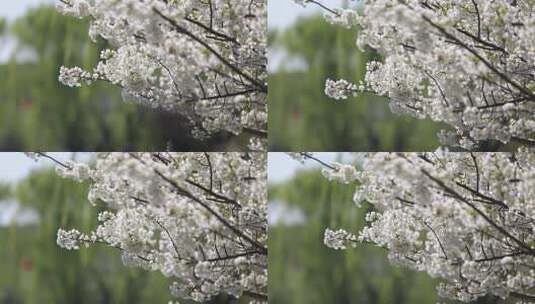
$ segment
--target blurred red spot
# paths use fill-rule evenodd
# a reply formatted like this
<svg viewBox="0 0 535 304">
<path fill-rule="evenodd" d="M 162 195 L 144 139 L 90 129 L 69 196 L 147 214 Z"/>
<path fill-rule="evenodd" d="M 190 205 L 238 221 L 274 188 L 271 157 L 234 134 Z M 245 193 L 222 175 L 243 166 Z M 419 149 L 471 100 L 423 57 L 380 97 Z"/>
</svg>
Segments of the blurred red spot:
<svg viewBox="0 0 535 304">
<path fill-rule="evenodd" d="M 33 269 L 33 264 L 31 260 L 24 258 L 21 261 L 20 266 L 23 271 L 27 272 L 31 272 Z"/>
<path fill-rule="evenodd" d="M 33 102 L 31 100 L 25 99 L 23 100 L 22 101 L 22 102 L 20 106 L 21 111 L 26 111 L 32 108 L 33 106 Z"/>
</svg>

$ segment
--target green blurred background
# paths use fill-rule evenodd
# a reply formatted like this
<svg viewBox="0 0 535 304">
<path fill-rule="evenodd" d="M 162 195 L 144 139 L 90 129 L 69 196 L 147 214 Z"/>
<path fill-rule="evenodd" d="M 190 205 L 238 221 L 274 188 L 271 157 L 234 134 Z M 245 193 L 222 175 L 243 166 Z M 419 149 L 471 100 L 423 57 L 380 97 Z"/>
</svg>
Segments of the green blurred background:
<svg viewBox="0 0 535 304">
<path fill-rule="evenodd" d="M 358 83 L 364 77 L 366 62 L 378 55 L 369 52 L 361 53 L 355 44 L 358 32 L 329 24 L 317 13 L 300 16 L 292 25 L 282 27 L 271 27 L 269 37 L 270 57 L 269 100 L 269 123 L 270 151 L 424 151 L 437 149 L 438 145 L 436 134 L 441 126 L 429 120 L 422 120 L 392 114 L 386 99 L 371 95 L 364 95 L 339 102 L 326 97 L 324 93 L 324 85 L 327 78 L 335 79 L 342 78 Z M 277 4 L 273 4 L 271 12 L 279 9 Z M 269 15 L 275 22 L 278 17 Z M 326 4 L 330 1 L 321 1 Z"/>
<path fill-rule="evenodd" d="M 365 224 L 365 214 L 372 206 L 366 203 L 360 208 L 356 207 L 352 199 L 355 189 L 355 185 L 344 185 L 330 182 L 322 176 L 319 168 L 308 166 L 304 169 L 295 171 L 303 166 L 294 161 L 294 165 L 288 163 L 280 153 L 270 153 L 269 172 L 270 177 L 269 198 L 269 295 L 270 303 L 284 304 L 289 303 L 295 304 L 336 303 L 381 304 L 402 303 L 406 304 L 457 303 L 438 298 L 435 288 L 438 281 L 431 279 L 428 275 L 390 264 L 385 250 L 368 244 L 362 244 L 353 249 L 338 251 L 326 247 L 323 243 L 324 230 L 341 228 L 357 233 Z M 505 303 L 497 299 L 488 297 L 474 303 Z M 275 170 L 284 171 L 295 170 L 284 178 Z M 326 156 L 319 153 L 315 155 L 324 161 Z"/>
<path fill-rule="evenodd" d="M 117 87 L 100 82 L 89 87 L 77 88 L 68 88 L 58 82 L 59 69 L 61 65 L 72 66 L 81 66 L 89 70 L 96 64 L 101 49 L 106 47 L 106 42 L 92 43 L 88 36 L 88 22 L 59 14 L 51 5 L 42 5 L 27 11 L 24 15 L 8 22 L 0 18 L 0 53 L 8 52 L 7 48 L 13 48 L 13 54 L 0 62 L 0 150 L 6 151 L 109 151 L 216 150 L 239 150 L 247 141 L 243 138 L 234 138 L 227 134 L 218 134 L 208 141 L 200 142 L 190 137 L 189 128 L 182 117 L 173 113 L 167 113 L 129 102 L 123 102 L 120 91 Z M 7 6 L 15 4 L 1 3 L 0 8 Z"/>
<path fill-rule="evenodd" d="M 75 182 L 58 176 L 51 167 L 33 163 L 29 158 L 11 153 L 0 153 L 0 201 L 0 304 L 40 304 L 44 303 L 63 304 L 161 303 L 166 304 L 171 300 L 178 300 L 171 296 L 168 287 L 172 281 L 158 272 L 152 272 L 124 266 L 118 250 L 104 246 L 94 246 L 76 251 L 69 251 L 56 246 L 56 235 L 58 228 L 75 228 L 87 232 L 94 230 L 99 209 L 90 205 L 87 200 L 88 184 Z M 223 295 L 209 303 L 217 304 L 230 303 L 245 303 Z M 5 177 L 5 175 L 20 175 L 20 178 Z M 179 301 L 183 304 L 192 304 L 192 301 Z M 68 159 L 69 155 L 60 157 Z"/>
</svg>

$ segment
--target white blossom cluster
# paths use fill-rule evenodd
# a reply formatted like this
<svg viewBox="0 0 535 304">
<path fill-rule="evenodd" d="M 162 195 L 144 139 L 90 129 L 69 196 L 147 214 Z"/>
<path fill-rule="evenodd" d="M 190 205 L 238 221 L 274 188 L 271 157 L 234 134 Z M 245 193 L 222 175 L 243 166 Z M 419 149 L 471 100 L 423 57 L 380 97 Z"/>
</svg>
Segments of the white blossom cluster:
<svg viewBox="0 0 535 304">
<path fill-rule="evenodd" d="M 322 174 L 331 181 L 334 181 L 346 184 L 348 184 L 352 182 L 358 178 L 359 174 L 355 168 L 355 167 L 350 165 L 337 163 L 332 163 L 330 167 L 322 169 Z"/>
<path fill-rule="evenodd" d="M 332 180 L 356 185 L 354 200 L 358 207 L 363 201 L 372 205 L 366 216 L 367 226 L 356 234 L 342 229 L 326 229 L 324 243 L 329 247 L 339 250 L 357 246 L 361 242 L 374 244 L 387 249 L 390 261 L 430 275 L 441 280 L 438 290 L 441 297 L 468 302 L 489 294 L 502 298 L 512 298 L 531 303 L 535 300 L 535 154 L 522 149 L 514 153 L 455 153 L 440 151 L 432 153 L 369 153 L 364 162 L 362 170 L 339 164 L 325 166 L 324 173 Z"/>
<path fill-rule="evenodd" d="M 57 161 L 57 172 L 63 176 L 90 183 L 88 201 L 105 209 L 98 217 L 99 225 L 93 232 L 81 232 L 75 229 L 59 229 L 57 236 L 57 245 L 70 250 L 102 244 L 116 248 L 122 252 L 122 258 L 125 265 L 161 272 L 172 281 L 170 288 L 172 294 L 179 298 L 204 302 L 221 293 L 247 298 L 259 303 L 267 301 L 267 192 L 266 153 L 99 153 L 94 164 L 89 164 Z M 51 158 L 45 154 L 38 154 Z"/>
<path fill-rule="evenodd" d="M 61 12 L 79 18 L 88 17 L 91 21 L 89 35 L 95 41 L 99 37 L 109 42 L 110 48 L 103 51 L 97 64 L 93 71 L 86 71 L 78 67 L 60 69 L 59 80 L 66 85 L 76 87 L 98 80 L 108 81 L 122 88 L 124 99 L 179 113 L 191 123 L 193 135 L 203 138 L 222 130 L 235 134 L 246 133 L 253 135 L 252 149 L 265 146 L 267 125 L 266 16 L 266 2 L 262 0 L 238 0 L 230 2 L 226 0 L 151 0 L 147 1 L 129 0 L 64 0 L 57 6 Z"/>
<path fill-rule="evenodd" d="M 358 239 L 356 235 L 348 232 L 342 229 L 334 230 L 326 229 L 324 235 L 324 244 L 329 247 L 336 250 L 343 250 L 347 249 L 348 244 L 353 247 L 357 247 L 356 246 Z"/>
<path fill-rule="evenodd" d="M 418 118 L 427 118 L 450 125 L 454 131 L 440 137 L 446 141 L 442 144 L 459 146 L 469 150 L 477 150 L 488 141 L 530 147 L 535 147 L 535 3 L 530 0 L 472 0 L 468 1 L 450 0 L 367 0 L 361 1 L 362 12 L 358 15 L 356 9 L 351 13 L 329 8 L 317 1 L 305 0 L 294 0 L 298 5 L 313 4 L 323 7 L 327 12 L 328 18 L 345 27 L 358 26 L 360 30 L 357 44 L 362 50 L 369 46 L 382 55 L 382 60 L 371 62 L 368 67 L 366 77 L 367 89 L 390 99 L 391 108 L 394 112 L 408 114 Z M 344 99 L 364 89 L 359 86 L 357 91 L 351 90 L 346 82 L 327 81 L 326 94 L 337 99 Z"/>
<path fill-rule="evenodd" d="M 357 85 L 349 82 L 343 79 L 335 80 L 327 79 L 325 85 L 325 94 L 331 98 L 338 100 L 343 100 L 347 99 L 351 96 L 355 97 L 359 93 Z"/>
</svg>

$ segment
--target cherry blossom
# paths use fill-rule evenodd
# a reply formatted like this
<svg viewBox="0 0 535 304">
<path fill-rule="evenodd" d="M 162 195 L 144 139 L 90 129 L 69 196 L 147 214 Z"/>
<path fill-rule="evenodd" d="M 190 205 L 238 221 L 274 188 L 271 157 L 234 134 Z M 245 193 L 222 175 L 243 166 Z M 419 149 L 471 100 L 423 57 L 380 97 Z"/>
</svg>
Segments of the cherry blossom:
<svg viewBox="0 0 535 304">
<path fill-rule="evenodd" d="M 444 131 L 439 137 L 443 144 L 461 147 L 468 150 L 482 150 L 490 144 L 535 147 L 535 67 L 533 63 L 535 55 L 535 7 L 533 1 L 521 0 L 472 0 L 468 1 L 448 0 L 423 1 L 371 0 L 360 1 L 358 8 L 348 9 L 329 8 L 319 1 L 305 0 L 293 0 L 300 5 L 317 5 L 323 8 L 329 21 L 340 26 L 358 29 L 357 46 L 363 50 L 371 48 L 380 54 L 383 59 L 368 63 L 365 86 L 352 84 L 344 80 L 327 80 L 325 93 L 336 100 L 352 97 L 364 92 L 372 91 L 389 99 L 392 111 L 422 119 L 427 118 L 450 125 L 452 131 Z"/>
<path fill-rule="evenodd" d="M 98 216 L 98 225 L 94 231 L 81 232 L 69 226 L 58 230 L 57 245 L 69 250 L 101 245 L 109 246 L 121 251 L 124 265 L 160 272 L 170 279 L 170 292 L 180 299 L 192 299 L 199 302 L 204 302 L 219 294 L 227 294 L 257 302 L 267 302 L 267 198 L 266 153 L 252 152 L 248 153 L 98 153 L 94 163 L 59 162 L 43 152 L 37 155 L 56 161 L 58 175 L 89 183 L 88 201 L 102 210 Z"/>
<path fill-rule="evenodd" d="M 432 153 L 369 153 L 360 170 L 350 164 L 336 164 L 324 167 L 323 172 L 330 180 L 356 185 L 354 200 L 358 208 L 363 202 L 372 206 L 366 215 L 367 226 L 357 233 L 329 226 L 325 231 L 324 243 L 333 249 L 342 250 L 369 243 L 385 248 L 392 263 L 425 272 L 441 281 L 437 291 L 441 297 L 469 302 L 486 295 L 493 295 L 503 299 L 514 298 L 527 302 L 535 301 L 535 154 L 522 150 L 512 153 L 455 153 L 440 151 Z M 302 156 L 313 160 L 308 153 Z"/>
<path fill-rule="evenodd" d="M 147 1 L 125 0 L 63 0 L 58 6 L 59 12 L 79 18 L 89 18 L 91 22 L 89 34 L 93 40 L 102 39 L 107 41 L 109 48 L 101 52 L 100 60 L 91 72 L 78 67 L 61 67 L 59 80 L 67 86 L 76 87 L 99 80 L 106 81 L 122 88 L 124 99 L 178 113 L 191 124 L 192 133 L 201 140 L 216 132 L 225 131 L 235 134 L 247 133 L 252 135 L 251 149 L 265 149 L 267 133 L 266 11 L 266 3 L 262 0 L 240 0 L 229 2 L 225 0 L 189 0 L 181 1 L 153 0 Z"/>
</svg>

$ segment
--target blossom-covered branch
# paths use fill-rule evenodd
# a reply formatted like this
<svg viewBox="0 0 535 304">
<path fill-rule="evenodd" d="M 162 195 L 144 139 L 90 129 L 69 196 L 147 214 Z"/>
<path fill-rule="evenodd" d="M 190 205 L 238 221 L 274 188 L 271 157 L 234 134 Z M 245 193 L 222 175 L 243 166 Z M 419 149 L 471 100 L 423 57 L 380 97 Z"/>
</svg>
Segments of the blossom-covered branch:
<svg viewBox="0 0 535 304">
<path fill-rule="evenodd" d="M 535 49 L 533 28 L 535 24 L 534 3 L 530 1 L 516 1 L 506 0 L 492 1 L 474 0 L 468 1 L 446 0 L 424 1 L 420 0 L 400 1 L 362 0 L 362 11 L 359 15 L 356 9 L 326 9 L 328 18 L 333 23 L 350 28 L 356 26 L 360 28 L 357 44 L 362 50 L 369 46 L 382 55 L 382 61 L 372 61 L 368 65 L 365 83 L 353 84 L 345 80 L 326 80 L 325 93 L 335 99 L 345 99 L 369 91 L 389 98 L 392 111 L 399 113 L 408 114 L 418 118 L 427 118 L 450 125 L 455 132 L 440 132 L 439 137 L 443 144 L 461 147 L 470 150 L 480 150 L 490 142 L 535 148 L 535 68 L 533 61 Z M 316 4 L 321 1 L 293 0 L 301 5 Z"/>
<path fill-rule="evenodd" d="M 438 288 L 439 296 L 469 302 L 489 294 L 505 299 L 511 297 L 533 302 L 535 295 L 535 154 L 524 151 L 513 153 L 452 153 L 439 151 L 434 153 L 370 153 L 364 162 L 362 170 L 346 164 L 335 164 L 324 168 L 323 174 L 331 180 L 356 185 L 354 201 L 359 207 L 364 201 L 373 207 L 366 215 L 368 225 L 357 234 L 341 229 L 333 230 L 329 228 L 325 231 L 325 244 L 334 249 L 345 249 L 358 246 L 361 242 L 374 244 L 386 249 L 391 262 L 406 266 L 417 271 L 424 271 L 442 281 Z"/>
<path fill-rule="evenodd" d="M 91 203 L 106 208 L 98 215 L 99 225 L 93 232 L 59 229 L 57 241 L 60 246 L 67 249 L 78 249 L 98 244 L 103 244 L 120 250 L 125 265 L 161 272 L 172 280 L 171 291 L 176 297 L 184 299 L 188 298 L 201 302 L 223 293 L 263 302 L 267 301 L 267 228 L 266 153 L 99 153 L 94 166 L 81 163 L 56 161 L 59 175 L 90 183 L 88 198 Z M 42 153 L 31 156 L 52 158 Z"/>
<path fill-rule="evenodd" d="M 91 18 L 90 37 L 95 41 L 99 37 L 107 41 L 111 47 L 101 53 L 100 60 L 92 72 L 78 67 L 71 68 L 61 67 L 59 80 L 69 86 L 76 87 L 99 80 L 108 81 L 122 88 L 125 100 L 138 101 L 149 106 L 177 112 L 191 123 L 193 134 L 201 139 L 223 130 L 236 134 L 245 132 L 253 135 L 251 150 L 263 150 L 267 136 L 267 131 L 266 13 L 265 1 L 255 0 L 242 0 L 231 2 L 220 0 L 199 0 L 177 1 L 157 0 L 145 1 L 123 0 L 119 1 L 99 0 L 92 2 L 84 0 L 64 0 L 58 7 L 61 12 L 80 18 Z"/>
</svg>

